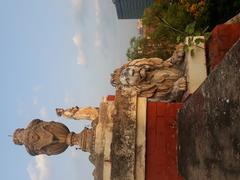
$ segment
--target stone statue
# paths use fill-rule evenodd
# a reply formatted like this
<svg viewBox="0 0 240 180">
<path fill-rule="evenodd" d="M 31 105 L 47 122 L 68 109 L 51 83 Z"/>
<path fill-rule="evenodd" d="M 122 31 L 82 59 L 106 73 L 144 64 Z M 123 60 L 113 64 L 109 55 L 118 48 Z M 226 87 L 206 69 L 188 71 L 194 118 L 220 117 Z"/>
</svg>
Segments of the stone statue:
<svg viewBox="0 0 240 180">
<path fill-rule="evenodd" d="M 84 151 L 90 152 L 91 150 L 93 139 L 93 133 L 91 129 L 85 128 L 81 133 L 77 134 L 70 132 L 68 128 L 64 124 L 52 121 L 50 122 L 46 122 L 39 119 L 33 119 L 25 129 L 23 128 L 16 129 L 13 136 L 13 142 L 18 145 L 24 145 L 29 154 L 33 156 L 41 154 L 51 155 L 55 155 L 64 152 L 67 148 L 69 146 L 77 145 Z"/>
<path fill-rule="evenodd" d="M 58 116 L 63 116 L 65 118 L 78 120 L 83 119 L 90 120 L 94 120 L 98 119 L 99 113 L 99 109 L 95 107 L 83 107 L 81 108 L 77 106 L 67 109 L 64 110 L 63 108 L 56 108 L 56 112 Z"/>
<path fill-rule="evenodd" d="M 123 92 L 128 92 L 134 90 L 136 90 L 139 96 L 153 98 L 157 100 L 168 101 L 176 101 L 180 100 L 183 93 L 186 89 L 186 80 L 184 74 L 183 67 L 184 69 L 183 59 L 184 55 L 183 44 L 181 44 L 176 47 L 176 50 L 172 56 L 167 60 L 163 60 L 159 58 L 147 58 L 133 60 L 119 68 L 115 70 L 112 75 L 111 84 L 117 88 L 123 90 Z"/>
</svg>

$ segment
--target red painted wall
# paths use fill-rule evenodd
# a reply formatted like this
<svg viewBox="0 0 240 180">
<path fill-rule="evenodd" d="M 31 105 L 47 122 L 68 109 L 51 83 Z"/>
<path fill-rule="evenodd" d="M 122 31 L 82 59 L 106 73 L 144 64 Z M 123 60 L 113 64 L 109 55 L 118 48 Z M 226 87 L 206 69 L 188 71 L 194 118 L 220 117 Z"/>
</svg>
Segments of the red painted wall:
<svg viewBox="0 0 240 180">
<path fill-rule="evenodd" d="M 182 107 L 182 103 L 170 103 L 152 102 L 148 102 L 147 107 L 147 130 L 146 128 L 147 134 L 146 140 L 147 145 L 146 154 L 146 180 L 182 180 L 178 172 L 177 165 L 177 127 L 176 118 L 178 110 Z"/>
<path fill-rule="evenodd" d="M 210 71 L 214 69 L 222 60 L 225 55 L 234 44 L 240 37 L 240 24 L 220 24 L 215 27 L 211 33 L 211 36 L 208 42 L 207 43 L 207 56 L 208 62 L 210 66 Z"/>
<path fill-rule="evenodd" d="M 115 96 L 113 95 L 108 95 L 107 98 L 108 101 L 114 101 L 115 100 Z"/>
</svg>

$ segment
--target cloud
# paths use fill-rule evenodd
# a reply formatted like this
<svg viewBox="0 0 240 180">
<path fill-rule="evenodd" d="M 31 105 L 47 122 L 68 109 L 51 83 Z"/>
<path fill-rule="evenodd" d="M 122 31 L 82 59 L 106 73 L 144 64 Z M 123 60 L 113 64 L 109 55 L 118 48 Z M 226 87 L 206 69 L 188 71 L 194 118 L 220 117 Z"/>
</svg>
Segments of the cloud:
<svg viewBox="0 0 240 180">
<path fill-rule="evenodd" d="M 83 0 L 72 0 L 73 7 L 79 9 L 83 8 L 82 7 Z"/>
<path fill-rule="evenodd" d="M 131 20 L 121 21 L 117 20 L 116 11 L 115 7 L 111 0 L 102 1 L 98 0 L 82 1 L 81 10 L 74 8 L 73 7 L 73 11 L 76 16 L 76 24 L 75 32 L 76 32 L 72 38 L 73 44 L 77 47 L 76 52 L 76 64 L 86 67 L 90 68 L 95 66 L 96 72 L 98 72 L 96 67 L 101 64 L 105 61 L 110 64 L 116 66 L 121 64 L 125 61 L 126 57 L 126 50 L 129 45 L 129 39 L 134 36 L 135 36 L 134 23 L 137 20 Z M 113 62 L 112 59 L 118 59 Z"/>
<path fill-rule="evenodd" d="M 39 113 L 42 119 L 43 117 L 43 119 L 46 118 L 47 118 L 48 114 L 47 108 L 43 106 L 40 108 L 40 109 Z"/>
<path fill-rule="evenodd" d="M 80 49 L 78 49 L 77 63 L 79 65 L 85 65 L 86 63 L 86 59 L 82 50 Z"/>
<path fill-rule="evenodd" d="M 77 58 L 77 64 L 81 65 L 85 65 L 86 64 L 86 60 L 85 55 L 82 49 L 82 45 L 81 42 L 82 40 L 81 35 L 80 33 L 76 33 L 73 37 L 72 39 L 74 44 L 77 48 L 77 55 L 78 53 Z"/>
<path fill-rule="evenodd" d="M 80 47 L 81 45 L 81 37 L 80 33 L 78 33 L 74 35 L 72 39 L 74 44 L 76 45 L 74 46 Z"/>
<path fill-rule="evenodd" d="M 29 175 L 31 180 L 49 180 L 50 178 L 50 164 L 47 159 L 45 155 L 39 155 L 35 157 L 35 160 L 30 162 L 27 168 L 27 171 Z"/>
</svg>

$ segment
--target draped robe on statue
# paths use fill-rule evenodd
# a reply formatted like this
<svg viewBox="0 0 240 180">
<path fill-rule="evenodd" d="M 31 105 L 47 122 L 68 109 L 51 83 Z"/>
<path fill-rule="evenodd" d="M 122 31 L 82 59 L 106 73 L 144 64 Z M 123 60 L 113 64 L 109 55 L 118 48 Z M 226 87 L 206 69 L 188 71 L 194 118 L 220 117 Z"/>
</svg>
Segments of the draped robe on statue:
<svg viewBox="0 0 240 180">
<path fill-rule="evenodd" d="M 29 154 L 33 155 L 33 156 L 41 154 L 53 155 L 58 154 L 63 152 L 67 149 L 68 145 L 66 142 L 67 137 L 70 132 L 68 128 L 64 125 L 60 123 L 51 121 L 52 122 L 45 122 L 41 120 L 37 119 L 33 120 L 29 124 L 26 129 L 23 129 L 24 133 L 23 143 L 25 146 Z"/>
</svg>

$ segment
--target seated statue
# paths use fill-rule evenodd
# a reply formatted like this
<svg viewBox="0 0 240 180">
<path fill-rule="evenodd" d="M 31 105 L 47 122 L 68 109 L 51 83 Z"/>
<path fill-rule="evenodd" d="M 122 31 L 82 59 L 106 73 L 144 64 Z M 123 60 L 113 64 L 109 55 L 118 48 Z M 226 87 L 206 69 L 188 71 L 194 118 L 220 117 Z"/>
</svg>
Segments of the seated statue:
<svg viewBox="0 0 240 180">
<path fill-rule="evenodd" d="M 65 118 L 78 120 L 83 119 L 90 120 L 94 120 L 98 119 L 99 113 L 99 109 L 95 107 L 80 107 L 76 106 L 68 109 L 59 108 L 56 108 L 56 112 L 58 116 L 63 116 Z"/>
<path fill-rule="evenodd" d="M 167 60 L 163 60 L 159 58 L 149 58 L 137 59 L 125 64 L 121 67 L 115 70 L 112 75 L 111 84 L 117 88 L 123 90 L 124 92 L 128 92 L 133 90 L 137 91 L 138 95 L 144 97 L 152 98 L 157 100 L 166 101 L 179 101 L 183 93 L 186 89 L 186 80 L 184 76 L 183 66 L 183 61 L 184 53 L 182 43 L 176 47 L 176 50 L 172 56 Z"/>
<path fill-rule="evenodd" d="M 37 119 L 30 121 L 30 123 L 26 129 L 20 128 L 15 130 L 13 138 L 14 143 L 20 145 L 25 145 L 26 149 L 27 150 L 29 154 L 34 156 L 40 154 L 44 154 L 51 155 L 58 154 L 65 151 L 67 149 L 68 145 L 66 141 L 67 137 L 70 132 L 68 128 L 64 125 L 60 123 L 56 122 L 45 122 L 41 120 Z"/>
<path fill-rule="evenodd" d="M 84 151 L 90 152 L 92 147 L 93 136 L 93 132 L 91 129 L 85 128 L 81 133 L 77 134 L 70 132 L 68 128 L 64 124 L 52 121 L 50 122 L 43 121 L 39 119 L 33 119 L 25 129 L 23 128 L 16 129 L 13 136 L 13 142 L 18 145 L 24 145 L 28 153 L 33 156 L 41 154 L 52 155 L 60 154 L 66 150 L 70 146 L 77 145 Z"/>
</svg>

